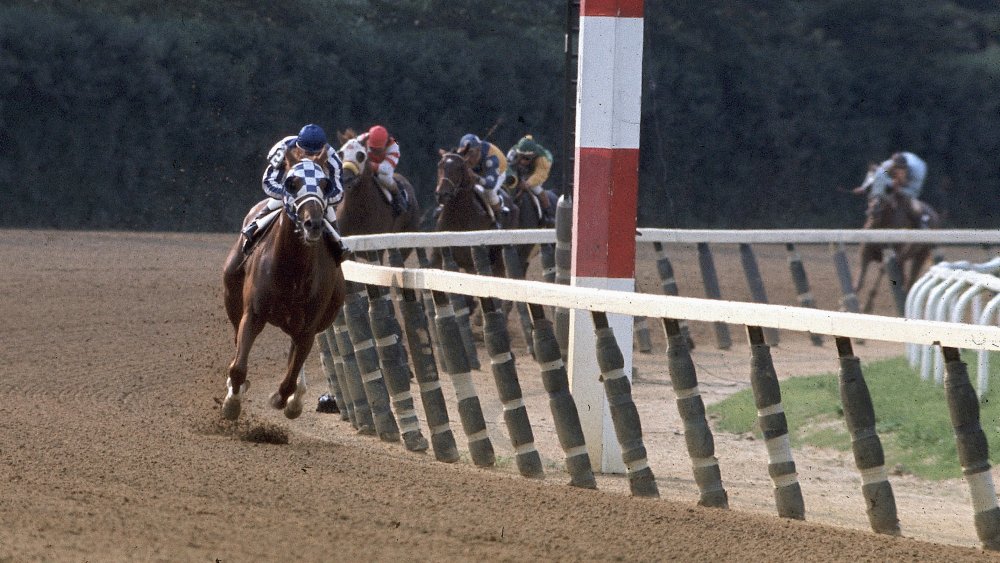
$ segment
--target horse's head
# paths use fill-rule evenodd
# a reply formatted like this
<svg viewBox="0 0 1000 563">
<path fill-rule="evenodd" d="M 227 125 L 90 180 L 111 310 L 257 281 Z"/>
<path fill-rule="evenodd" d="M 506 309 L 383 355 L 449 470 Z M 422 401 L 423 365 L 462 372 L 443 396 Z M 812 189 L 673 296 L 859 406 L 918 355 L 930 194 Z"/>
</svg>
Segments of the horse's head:
<svg viewBox="0 0 1000 563">
<path fill-rule="evenodd" d="M 354 187 L 366 169 L 367 162 L 368 158 L 365 146 L 355 138 L 349 138 L 337 152 L 343 163 L 343 184 L 346 190 Z"/>
<path fill-rule="evenodd" d="M 465 159 L 457 153 L 440 150 L 441 158 L 437 167 L 437 184 L 435 190 L 436 198 L 439 204 L 444 204 L 451 199 L 462 189 L 471 186 L 471 172 Z"/>
<path fill-rule="evenodd" d="M 326 209 L 326 198 L 324 194 L 329 189 L 330 179 L 323 167 L 310 160 L 302 160 L 294 165 L 289 171 L 286 177 L 285 186 L 287 194 L 284 203 L 285 212 L 294 223 L 296 232 L 301 233 L 304 241 L 308 246 L 321 239 L 324 228 L 324 217 Z"/>
</svg>

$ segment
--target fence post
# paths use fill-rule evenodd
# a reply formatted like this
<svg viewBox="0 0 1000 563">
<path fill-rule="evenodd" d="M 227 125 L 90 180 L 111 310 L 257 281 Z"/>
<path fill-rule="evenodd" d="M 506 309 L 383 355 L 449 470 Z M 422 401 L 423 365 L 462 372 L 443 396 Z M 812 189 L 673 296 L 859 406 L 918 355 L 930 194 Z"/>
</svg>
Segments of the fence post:
<svg viewBox="0 0 1000 563">
<path fill-rule="evenodd" d="M 558 200 L 556 212 L 556 231 L 555 258 L 556 268 L 555 283 L 563 285 L 570 285 L 571 281 L 572 261 L 572 225 L 573 219 L 572 198 L 564 194 Z M 566 362 L 568 351 L 570 310 L 565 308 L 557 308 L 554 312 L 554 331 L 562 359 Z"/>
<path fill-rule="evenodd" d="M 740 243 L 739 247 L 742 265 L 753 300 L 758 303 L 768 303 L 767 293 L 760 273 L 758 263 L 752 249 L 751 245 L 747 243 Z M 770 346 L 777 346 L 779 342 L 778 330 L 767 326 L 764 330 L 766 343 Z"/>
<path fill-rule="evenodd" d="M 889 247 L 885 247 L 884 252 L 884 263 L 888 281 L 890 285 L 891 291 L 898 316 L 905 316 L 905 311 L 906 292 L 904 289 L 904 276 L 901 264 L 895 251 Z"/>
<path fill-rule="evenodd" d="M 883 447 L 876 431 L 876 418 L 869 390 L 861 370 L 859 358 L 854 355 L 851 339 L 837 336 L 836 341 L 840 363 L 839 382 L 841 401 L 846 425 L 851 435 L 854 458 L 862 478 L 862 493 L 866 503 L 866 510 L 873 532 L 899 536 L 900 530 L 894 494 L 886 472 Z"/>
<path fill-rule="evenodd" d="M 344 368 L 346 387 L 351 398 L 356 419 L 356 427 L 359 433 L 366 435 L 374 435 L 376 431 L 372 412 L 365 391 L 353 347 L 351 343 L 344 309 L 335 318 L 333 326 L 337 349 L 344 363 Z"/>
<path fill-rule="evenodd" d="M 542 269 L 543 280 L 549 283 L 554 283 L 556 274 L 555 255 L 555 249 L 553 244 L 539 244 L 539 252 Z"/>
<path fill-rule="evenodd" d="M 966 365 L 961 359 L 958 348 L 944 347 L 943 352 L 946 362 L 947 374 L 945 389 L 951 421 L 955 432 L 959 460 L 963 470 L 963 474 L 969 486 L 973 503 L 975 528 L 984 549 L 995 551 L 1000 549 L 1000 510 L 990 469 L 988 443 L 980 423 L 980 411 L 976 394 L 969 380 Z"/>
<path fill-rule="evenodd" d="M 816 308 L 814 297 L 810 289 L 810 287 L 802 259 L 792 243 L 787 243 L 786 248 L 789 254 L 788 260 L 791 273 L 796 290 L 800 306 L 810 308 Z M 816 346 L 821 346 L 823 342 L 822 336 L 810 332 L 809 334 L 812 344 Z"/>
<path fill-rule="evenodd" d="M 349 420 L 348 412 L 338 378 L 336 364 L 328 341 L 326 337 L 326 330 L 316 334 L 315 340 L 319 347 L 321 367 L 327 379 L 329 392 L 320 396 L 317 408 L 317 412 L 328 413 L 340 413 L 342 420 Z"/>
<path fill-rule="evenodd" d="M 565 453 L 567 470 L 571 477 L 570 485 L 583 488 L 596 489 L 596 482 L 587 450 L 577 408 L 569 389 L 568 377 L 565 365 L 561 356 L 551 321 L 545 318 L 543 307 L 535 304 L 528 304 L 532 316 L 534 345 L 544 387 L 549 397 L 549 403 L 559 441 Z"/>
<path fill-rule="evenodd" d="M 721 300 L 721 292 L 719 287 L 717 275 L 711 251 L 707 243 L 698 243 L 697 248 L 698 252 L 700 269 L 705 289 L 706 297 L 712 299 Z M 723 322 L 717 321 L 713 323 L 715 330 L 718 349 L 726 350 L 730 348 L 732 344 L 730 333 L 727 325 Z"/>
<path fill-rule="evenodd" d="M 470 298 L 464 295 L 456 293 L 448 293 L 460 336 L 460 341 L 464 348 L 470 368 L 477 370 L 482 369 L 478 356 L 477 348 L 472 333 L 470 315 Z M 450 247 L 443 247 L 439 249 L 442 256 L 443 269 L 454 272 L 460 271 L 455 261 Z"/>
<path fill-rule="evenodd" d="M 662 243 L 654 241 L 653 245 L 657 255 L 657 268 L 659 277 L 661 281 L 661 288 L 664 295 L 678 296 L 679 292 L 671 262 L 665 252 Z M 691 337 L 689 328 L 686 320 L 680 319 L 677 322 L 684 337 L 689 350 L 695 349 L 695 343 Z"/>
<path fill-rule="evenodd" d="M 345 364 L 343 356 L 340 352 L 333 324 L 323 332 L 328 344 L 333 358 L 336 376 L 338 380 L 343 398 L 342 412 L 346 414 L 346 418 L 356 430 L 359 426 L 354 407 L 354 402 L 350 392 L 350 387 L 348 380 L 347 368 Z"/>
<path fill-rule="evenodd" d="M 677 320 L 665 318 L 661 320 L 667 337 L 668 371 L 676 397 L 676 406 L 684 424 L 684 432 L 688 454 L 692 462 L 693 473 L 700 492 L 699 505 L 720 508 L 728 508 L 728 497 L 721 480 L 721 473 L 715 453 L 713 436 L 706 419 L 704 403 L 699 391 L 695 366 L 691 356 L 687 340 Z"/>
<path fill-rule="evenodd" d="M 370 326 L 384 378 L 406 449 L 410 451 L 426 451 L 428 444 L 420 429 L 410 388 L 411 375 L 405 350 L 401 341 L 401 330 L 397 324 L 389 290 L 380 286 L 368 285 L 369 311 Z"/>
<path fill-rule="evenodd" d="M 344 307 L 348 331 L 356 358 L 358 367 L 374 420 L 376 430 L 380 439 L 389 442 L 399 442 L 400 432 L 390 407 L 390 401 L 372 334 L 368 315 L 367 294 L 360 284 L 348 282 L 348 293 Z"/>
<path fill-rule="evenodd" d="M 637 316 L 633 318 L 634 327 L 634 331 L 637 347 L 640 353 L 648 354 L 652 354 L 652 343 L 647 318 L 642 316 Z"/>
<path fill-rule="evenodd" d="M 838 243 L 834 255 L 834 260 L 835 266 L 843 296 L 841 302 L 844 311 L 855 313 L 859 312 L 860 308 L 857 296 L 855 293 L 851 274 L 843 243 Z"/>
<path fill-rule="evenodd" d="M 420 390 L 421 400 L 431 436 L 431 445 L 437 460 L 448 463 L 456 462 L 460 458 L 450 423 L 446 404 L 439 379 L 428 323 L 421 301 L 413 289 L 401 288 L 400 310 L 404 320 L 405 333 L 412 361 L 414 374 Z M 401 253 L 396 249 L 390 249 L 388 255 L 390 265 L 403 268 L 404 262 Z"/>
<path fill-rule="evenodd" d="M 534 357 L 534 349 L 531 334 L 532 331 L 530 314 L 526 303 L 518 301 L 512 304 L 517 313 L 522 335 L 529 353 Z M 514 279 L 525 279 L 525 274 L 521 269 L 521 265 L 517 250 L 514 245 L 505 245 L 502 249 L 502 255 L 506 272 L 508 277 Z"/>
<path fill-rule="evenodd" d="M 774 369 L 769 347 L 765 343 L 762 328 L 753 326 L 746 327 L 751 349 L 751 372 L 750 377 L 756 406 L 758 413 L 758 423 L 764 437 L 769 457 L 768 471 L 774 485 L 774 495 L 779 516 L 794 519 L 805 519 L 804 503 L 788 436 L 787 422 L 782 403 L 779 383 Z"/>
<path fill-rule="evenodd" d="M 517 374 L 515 362 L 511 350 L 506 317 L 493 298 L 481 297 L 480 302 L 484 316 L 484 338 L 499 398 L 503 407 L 504 418 L 515 453 L 515 458 L 520 474 L 526 477 L 539 477 L 544 475 L 540 456 L 534 444 L 534 439 Z M 483 245 L 472 248 L 474 262 L 478 275 L 494 276 L 487 248 Z"/>
<path fill-rule="evenodd" d="M 624 358 L 610 326 L 606 314 L 595 310 L 591 314 L 595 326 L 597 363 L 600 367 L 602 380 L 608 401 L 617 439 L 621 447 L 623 461 L 627 469 L 632 496 L 658 498 L 659 494 L 654 475 L 648 464 L 647 453 L 643 442 L 641 422 L 632 395 L 629 377 L 624 371 Z"/>
<path fill-rule="evenodd" d="M 467 354 L 462 342 L 458 324 L 448 294 L 437 291 L 432 291 L 436 312 L 437 331 L 444 351 L 443 362 L 446 371 L 451 378 L 458 402 L 458 409 L 464 432 L 467 438 L 471 457 L 475 465 L 482 467 L 493 466 L 495 462 L 495 454 L 489 436 L 478 395 L 472 377 Z"/>
<path fill-rule="evenodd" d="M 443 358 L 444 354 L 440 339 L 437 334 L 437 329 L 435 319 L 436 309 L 431 290 L 422 290 L 421 295 L 423 303 L 423 308 L 428 321 L 429 334 L 437 357 Z M 424 248 L 415 248 L 415 252 L 417 256 L 419 267 L 425 269 L 430 267 L 430 262 Z"/>
</svg>

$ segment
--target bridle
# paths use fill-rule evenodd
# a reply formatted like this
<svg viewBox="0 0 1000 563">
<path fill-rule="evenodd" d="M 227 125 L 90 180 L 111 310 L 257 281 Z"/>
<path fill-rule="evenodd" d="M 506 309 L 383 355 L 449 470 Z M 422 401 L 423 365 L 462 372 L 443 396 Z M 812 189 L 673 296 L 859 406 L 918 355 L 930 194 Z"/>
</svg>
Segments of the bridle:
<svg viewBox="0 0 1000 563">
<path fill-rule="evenodd" d="M 321 165 L 308 161 L 302 161 L 296 165 L 286 178 L 286 190 L 291 184 L 293 179 L 300 179 L 302 184 L 293 196 L 287 195 L 284 202 L 284 211 L 293 222 L 294 230 L 297 234 L 302 233 L 304 229 L 301 214 L 304 207 L 311 202 L 316 202 L 320 209 L 320 218 L 325 213 L 327 202 L 322 187 L 322 181 L 330 181 Z"/>
<path fill-rule="evenodd" d="M 442 204 L 454 197 L 455 193 L 462 189 L 468 176 L 467 171 L 467 166 L 461 156 L 455 153 L 447 153 L 442 157 L 442 161 L 439 165 L 439 173 L 438 183 L 435 190 L 438 202 Z M 463 172 L 462 179 L 457 182 L 443 173 L 445 164 L 455 164 L 457 159 L 461 164 Z M 451 188 L 446 190 L 441 188 L 444 183 L 450 184 Z"/>
</svg>

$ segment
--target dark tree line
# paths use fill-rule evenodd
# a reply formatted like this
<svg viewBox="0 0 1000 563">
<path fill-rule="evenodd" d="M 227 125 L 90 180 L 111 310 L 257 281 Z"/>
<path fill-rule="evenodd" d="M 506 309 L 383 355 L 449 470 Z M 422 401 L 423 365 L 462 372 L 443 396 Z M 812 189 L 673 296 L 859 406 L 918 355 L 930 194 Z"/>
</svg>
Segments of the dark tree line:
<svg viewBox="0 0 1000 563">
<path fill-rule="evenodd" d="M 0 1 L 0 226 L 234 231 L 249 205 L 264 196 L 258 185 L 266 151 L 278 139 L 312 120 L 333 131 L 383 122 L 399 139 L 404 153 L 400 168 L 430 203 L 438 147 L 451 147 L 464 132 L 485 133 L 498 123 L 491 139 L 505 150 L 525 132 L 532 133 L 562 159 L 564 3 L 529 0 L 446 2 L 439 0 L 289 0 L 283 3 L 126 0 Z M 640 224 L 652 226 L 725 227 L 857 226 L 864 204 L 834 189 L 857 184 L 867 162 L 903 148 L 921 154 L 931 165 L 925 197 L 947 211 L 952 226 L 991 227 L 998 223 L 1000 115 L 996 93 L 1000 84 L 1000 9 L 985 1 L 826 0 L 821 2 L 682 0 L 646 4 L 640 210 Z M 549 187 L 563 186 L 558 162 Z"/>
</svg>

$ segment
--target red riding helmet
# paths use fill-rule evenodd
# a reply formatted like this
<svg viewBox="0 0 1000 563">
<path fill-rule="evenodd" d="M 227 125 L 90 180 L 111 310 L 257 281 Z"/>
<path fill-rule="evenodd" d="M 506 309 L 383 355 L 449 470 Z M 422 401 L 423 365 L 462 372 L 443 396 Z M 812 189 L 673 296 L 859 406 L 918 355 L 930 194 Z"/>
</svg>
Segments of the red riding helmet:
<svg viewBox="0 0 1000 563">
<path fill-rule="evenodd" d="M 385 127 L 378 125 L 373 125 L 368 132 L 367 147 L 375 149 L 384 149 L 388 141 L 388 132 Z"/>
</svg>

